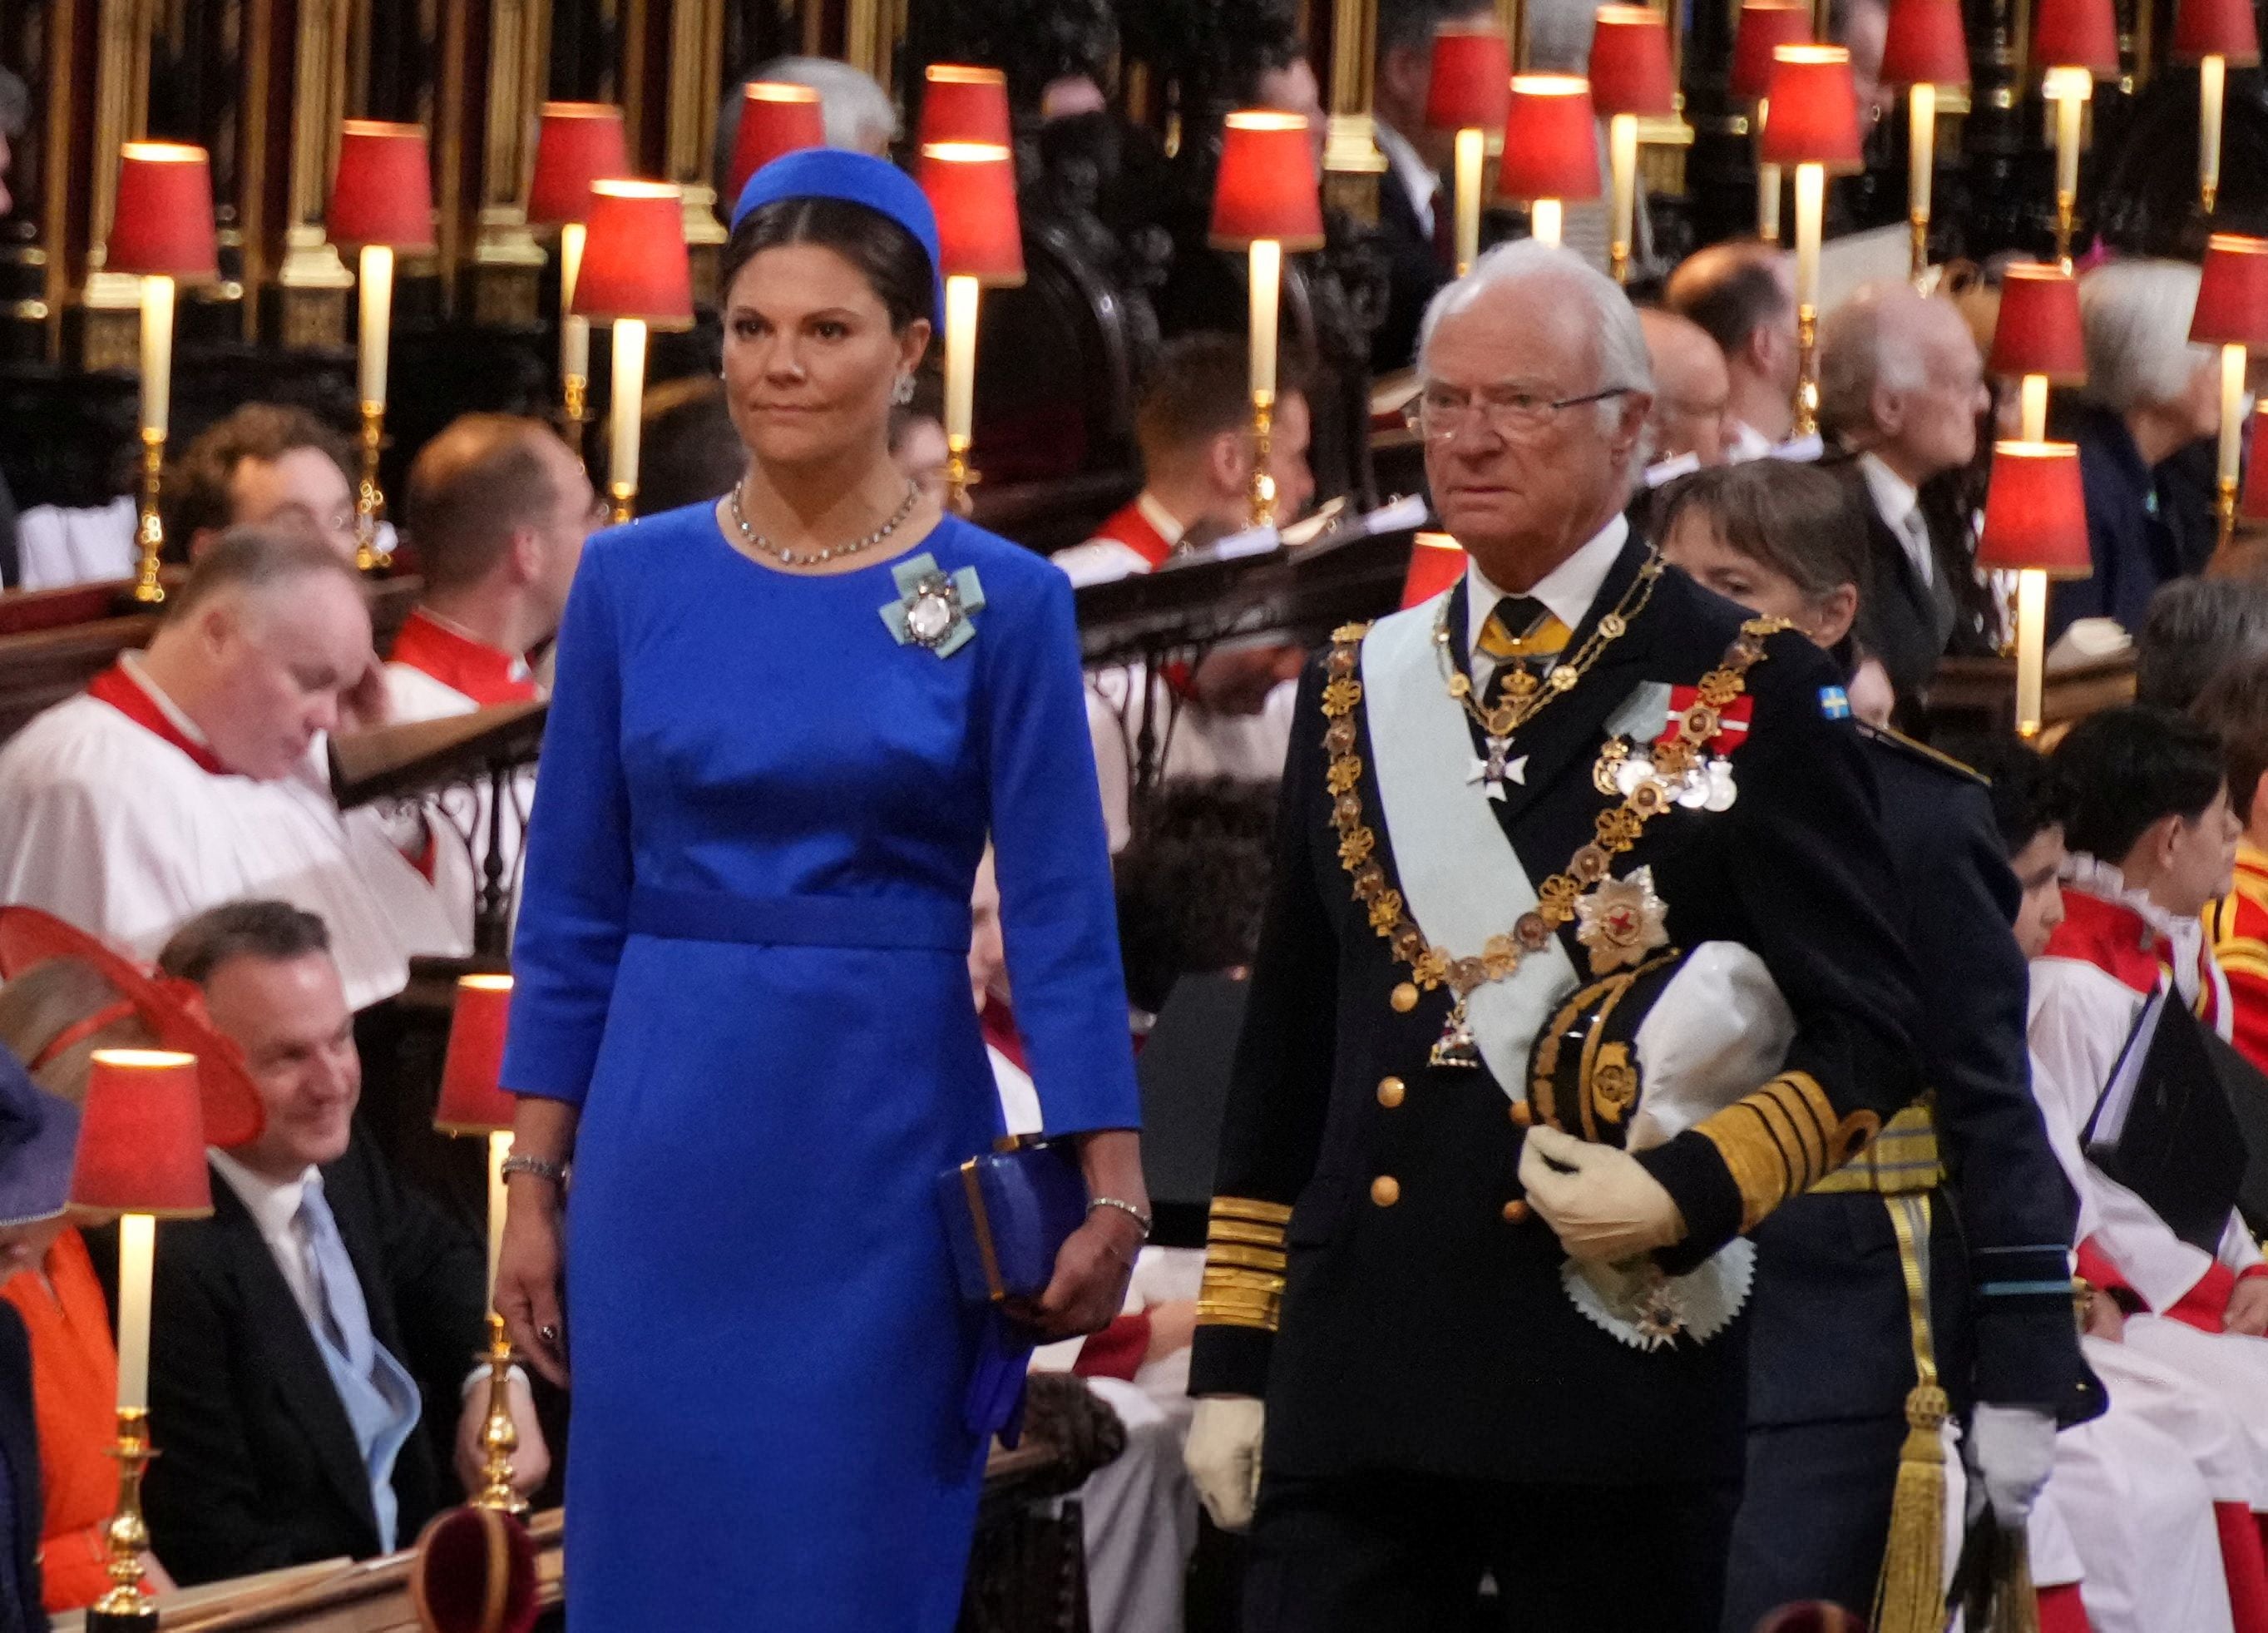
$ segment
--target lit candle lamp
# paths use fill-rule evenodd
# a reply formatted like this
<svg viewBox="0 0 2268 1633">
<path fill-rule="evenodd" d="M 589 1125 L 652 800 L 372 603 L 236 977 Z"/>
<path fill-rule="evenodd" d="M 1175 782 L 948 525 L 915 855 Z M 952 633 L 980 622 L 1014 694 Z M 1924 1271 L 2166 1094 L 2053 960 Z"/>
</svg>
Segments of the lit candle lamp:
<svg viewBox="0 0 2268 1633">
<path fill-rule="evenodd" d="M 917 141 L 921 147 L 949 141 L 1010 147 L 1012 142 L 1004 72 L 998 69 L 953 63 L 934 63 L 925 69 Z"/>
<path fill-rule="evenodd" d="M 1457 274 L 1462 276 L 1478 254 L 1482 177 L 1487 134 L 1502 129 L 1506 119 L 1511 70 L 1510 38 L 1495 22 L 1444 25 L 1435 32 L 1424 122 L 1429 128 L 1454 132 L 1454 253 Z"/>
<path fill-rule="evenodd" d="M 1990 373 L 2020 381 L 2021 440 L 2029 443 L 2044 441 L 2050 385 L 2077 386 L 2086 381 L 2086 362 L 2081 321 L 2073 275 L 2054 263 L 2022 263 L 2007 268 L 2003 276 L 2001 297 L 1986 366 Z"/>
<path fill-rule="evenodd" d="M 528 211 L 530 224 L 559 228 L 560 323 L 560 370 L 563 415 L 569 437 L 580 453 L 589 380 L 589 321 L 573 314 L 573 296 L 583 254 L 593 182 L 625 174 L 629 168 L 621 110 L 613 105 L 580 102 L 546 102 L 541 107 Z"/>
<path fill-rule="evenodd" d="M 2202 211 L 2210 218 L 2216 209 L 2220 180 L 2227 69 L 2232 64 L 2250 66 L 2261 60 L 2257 22 L 2250 0 L 2178 0 L 2172 53 L 2177 60 L 2198 62 L 2200 77 L 2199 181 Z"/>
<path fill-rule="evenodd" d="M 973 439 L 974 374 L 981 290 L 1020 285 L 1025 277 L 1013 155 L 1005 145 L 968 141 L 943 141 L 923 147 L 919 178 L 939 224 L 941 270 L 946 281 L 945 398 L 949 500 L 955 511 L 966 510 L 968 488 L 976 478 L 968 459 Z"/>
<path fill-rule="evenodd" d="M 1640 4 L 1607 4 L 1596 11 L 1589 63 L 1590 93 L 1595 113 L 1608 118 L 1612 214 L 1609 268 L 1617 283 L 1629 281 L 1634 238 L 1639 121 L 1673 116 L 1677 107 L 1666 22 L 1652 7 Z"/>
<path fill-rule="evenodd" d="M 1996 442 L 1977 561 L 1981 567 L 2014 571 L 2018 573 L 2016 713 L 2018 731 L 2027 737 L 2036 736 L 2042 728 L 2047 593 L 2049 579 L 2088 577 L 2092 569 L 2077 447 L 2073 444 L 2022 440 Z"/>
<path fill-rule="evenodd" d="M 2219 443 L 2219 487 L 2217 508 L 2220 544 L 2227 543 L 2234 529 L 2242 448 L 2242 439 L 2250 352 L 2268 345 L 2268 239 L 2217 233 L 2208 238 L 2189 336 L 2191 343 L 2221 349 L 2221 412 Z"/>
<path fill-rule="evenodd" d="M 1277 373 L 1278 308 L 1283 252 L 1321 248 L 1324 239 L 1316 170 L 1306 116 L 1271 110 L 1244 109 L 1226 115 L 1211 220 L 1211 241 L 1215 248 L 1248 250 L 1249 276 L 1249 349 L 1254 445 L 1249 499 L 1250 522 L 1256 528 L 1274 523 L 1276 485 L 1269 467 Z"/>
<path fill-rule="evenodd" d="M 365 572 L 390 565 L 390 556 L 379 547 L 376 530 L 385 506 L 379 472 L 386 403 L 395 251 L 426 252 L 435 248 L 429 151 L 424 130 L 417 125 L 349 119 L 342 126 L 339 157 L 325 227 L 333 243 L 359 249 L 360 326 L 357 340 L 362 463 L 357 494 L 357 565 Z"/>
<path fill-rule="evenodd" d="M 614 521 L 628 521 L 635 513 L 644 383 L 649 325 L 685 328 L 693 318 L 690 274 L 679 188 L 670 184 L 608 178 L 593 182 L 585 249 L 574 291 L 573 313 L 587 320 L 613 322 L 608 490 Z"/>
<path fill-rule="evenodd" d="M 729 178 L 727 200 L 736 202 L 749 178 L 774 159 L 790 152 L 826 145 L 821 94 L 814 88 L 799 84 L 757 81 L 744 85 Z"/>
<path fill-rule="evenodd" d="M 1802 437 L 1816 432 L 1818 397 L 1816 341 L 1819 262 L 1827 173 L 1863 167 L 1857 103 L 1847 49 L 1837 46 L 1794 45 L 1777 48 L 1770 94 L 1773 116 L 1762 142 L 1762 158 L 1795 169 L 1795 282 L 1799 350 L 1799 378 L 1793 406 L 1793 435 Z"/>
<path fill-rule="evenodd" d="M 1918 284 L 1927 273 L 1937 95 L 1939 86 L 1965 88 L 1970 83 L 1968 52 L 1958 0 L 1893 0 L 1889 15 L 1881 76 L 1884 83 L 1908 87 L 1910 136 L 1909 217 L 1911 238 L 1910 273 Z"/>
<path fill-rule="evenodd" d="M 2043 65 L 2042 96 L 2055 108 L 2056 175 L 2056 257 L 2067 268 L 2071 263 L 2085 107 L 2097 77 L 2115 77 L 2119 71 L 2117 28 L 2110 0 L 2040 0 L 2032 59 Z"/>
<path fill-rule="evenodd" d="M 1764 242 L 1781 241 L 1781 167 L 1764 156 L 1764 138 L 1769 128 L 1771 80 L 1777 48 L 1811 40 L 1809 10 L 1793 0 L 1742 0 L 1736 27 L 1730 84 L 1732 98 L 1755 103 L 1751 124 L 1757 149 L 1757 233 Z"/>
<path fill-rule="evenodd" d="M 1528 206 L 1532 236 L 1547 243 L 1560 243 L 1565 201 L 1594 199 L 1600 196 L 1596 121 L 1588 81 L 1571 75 L 1515 75 L 1506 113 L 1505 149 L 1499 161 L 1498 196 Z"/>
</svg>

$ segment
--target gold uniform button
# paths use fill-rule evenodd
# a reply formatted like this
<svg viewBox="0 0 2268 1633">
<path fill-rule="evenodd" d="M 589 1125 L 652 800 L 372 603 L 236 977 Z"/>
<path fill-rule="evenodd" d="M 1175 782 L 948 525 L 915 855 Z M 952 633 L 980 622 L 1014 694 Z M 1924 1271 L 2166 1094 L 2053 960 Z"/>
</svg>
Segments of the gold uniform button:
<svg viewBox="0 0 2268 1633">
<path fill-rule="evenodd" d="M 1390 1003 L 1393 1009 L 1398 1013 L 1407 1013 L 1414 1009 L 1418 1001 L 1418 990 L 1413 983 L 1403 982 L 1395 986 L 1390 995 Z"/>
<path fill-rule="evenodd" d="M 1524 1128 L 1532 1125 L 1534 1116 L 1533 1110 L 1526 1100 L 1512 1102 L 1509 1110 L 1510 1119 L 1514 1126 Z"/>
<path fill-rule="evenodd" d="M 1400 1195 L 1400 1187 L 1397 1180 L 1390 1175 L 1381 1175 L 1374 1179 L 1370 1189 L 1371 1199 L 1376 1206 L 1382 1208 L 1391 1207 L 1397 1202 Z"/>
<path fill-rule="evenodd" d="M 1529 1205 L 1521 1200 L 1512 1200 L 1503 1205 L 1502 1216 L 1506 1222 L 1513 1223 L 1523 1223 L 1531 1216 L 1532 1210 Z"/>
<path fill-rule="evenodd" d="M 1406 1085 L 1398 1076 L 1389 1075 L 1381 1079 L 1377 1089 L 1377 1098 L 1381 1106 L 1391 1109 L 1403 1104 L 1406 1095 Z"/>
</svg>

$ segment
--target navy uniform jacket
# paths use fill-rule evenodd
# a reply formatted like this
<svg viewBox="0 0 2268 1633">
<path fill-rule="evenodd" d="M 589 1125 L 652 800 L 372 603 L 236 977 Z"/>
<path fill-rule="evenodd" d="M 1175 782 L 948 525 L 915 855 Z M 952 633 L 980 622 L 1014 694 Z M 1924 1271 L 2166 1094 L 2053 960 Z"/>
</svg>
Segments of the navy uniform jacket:
<svg viewBox="0 0 2268 1633">
<path fill-rule="evenodd" d="M 1489 1071 L 1428 1067 L 1451 1001 L 1445 987 L 1397 1014 L 1388 998 L 1406 976 L 1352 897 L 1330 824 L 1320 664 L 1306 676 L 1287 760 L 1276 867 L 1226 1113 L 1209 1266 L 1264 1261 L 1271 1216 L 1286 1265 L 1278 1320 L 1219 1320 L 1200 1309 L 1191 1392 L 1264 1395 L 1269 1408 L 1265 1459 L 1278 1474 L 1327 1475 L 1378 1467 L 1495 1480 L 1634 1485 L 1732 1477 L 1740 1467 L 1746 1359 L 1739 1325 L 1705 1344 L 1643 1354 L 1589 1323 L 1561 1287 L 1562 1252 L 1549 1228 L 1515 1208 L 1522 1132 Z M 1720 938 L 1749 945 L 1769 968 L 1798 1019 L 1786 1072 L 1739 1104 L 1639 1158 L 1677 1201 L 1689 1234 L 1659 1258 L 1669 1271 L 1688 1269 L 1855 1149 L 1918 1089 L 1908 1068 L 1911 986 L 1896 929 L 1896 890 L 1859 738 L 1848 720 L 1825 717 L 1820 693 L 1836 679 L 1824 655 L 1798 635 L 1778 633 L 1748 675 L 1751 728 L 1732 760 L 1741 794 L 1729 811 L 1660 816 L 1612 871 L 1651 864 L 1677 946 Z M 1691 684 L 1717 667 L 1747 615 L 1669 570 L 1645 609 L 1578 684 L 1543 709 L 1514 739 L 1527 777 L 1496 809 L 1526 873 L 1537 883 L 1565 868 L 1610 802 L 1592 780 L 1608 720 L 1641 682 Z M 1570 649 L 1618 602 L 1650 553 L 1634 542 L 1621 553 Z M 1366 725 L 1358 738 L 1362 794 L 1390 876 L 1392 835 L 1382 828 Z M 1462 664 L 1463 586 L 1447 620 Z M 1380 1204 L 1379 1177 L 1395 1179 L 1391 1204 Z M 1588 954 L 1561 930 L 1580 972 Z"/>
<path fill-rule="evenodd" d="M 1925 1023 L 1917 1035 L 1924 1081 L 1933 1091 L 1940 1154 L 1949 1179 L 1933 1197 L 1933 1315 L 1939 1374 L 1958 1411 L 1973 1400 L 2049 1410 L 2068 1425 L 2100 1413 L 2102 1396 L 2080 1352 L 2069 1287 L 2067 1245 L 2073 1238 L 2076 1201 L 2051 1149 L 2029 1084 L 2026 964 L 2010 930 L 2019 897 L 1979 779 L 1955 762 L 1890 733 L 1867 733 L 1904 907 L 1903 920 Z M 1898 1415 L 1915 1380 L 1906 1294 L 1896 1238 L 1881 1197 L 1863 1192 L 1795 1198 L 1754 1233 L 1759 1253 L 1752 1309 L 1750 1421 L 1762 1427 Z"/>
</svg>

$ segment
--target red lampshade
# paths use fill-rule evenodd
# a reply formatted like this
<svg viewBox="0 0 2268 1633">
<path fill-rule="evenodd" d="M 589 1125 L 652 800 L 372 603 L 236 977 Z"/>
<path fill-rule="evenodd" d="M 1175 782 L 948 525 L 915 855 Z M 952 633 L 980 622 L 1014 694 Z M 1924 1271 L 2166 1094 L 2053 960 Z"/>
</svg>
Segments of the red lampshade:
<svg viewBox="0 0 2268 1633">
<path fill-rule="evenodd" d="M 1996 442 L 1977 562 L 1984 567 L 2039 570 L 2056 577 L 2085 577 L 2093 573 L 2077 446 L 2070 443 L 2005 440 Z"/>
<path fill-rule="evenodd" d="M 922 146 L 941 142 L 969 142 L 1005 146 L 1012 145 L 1004 72 L 998 69 L 954 64 L 931 64 L 926 70 L 917 137 Z"/>
<path fill-rule="evenodd" d="M 1242 248 L 1259 240 L 1277 240 L 1287 251 L 1320 248 L 1324 240 L 1315 160 L 1306 115 L 1272 110 L 1242 109 L 1226 115 L 1212 208 L 1210 240 L 1216 248 Z"/>
<path fill-rule="evenodd" d="M 1770 112 L 1757 155 L 1762 162 L 1786 166 L 1817 164 L 1832 170 L 1858 170 L 1864 166 L 1857 100 L 1846 48 L 1803 44 L 1780 47 L 1774 53 L 1774 70 L 1769 87 Z"/>
<path fill-rule="evenodd" d="M 591 183 L 600 179 L 625 175 L 629 171 L 622 112 L 611 104 L 551 100 L 541 106 L 527 214 L 531 225 L 558 225 L 588 220 Z"/>
<path fill-rule="evenodd" d="M 2238 344 L 2255 349 L 2268 348 L 2268 240 L 2239 234 L 2213 233 L 2208 239 L 2189 336 L 2191 343 L 2212 345 Z"/>
<path fill-rule="evenodd" d="M 92 1056 L 82 1113 L 81 1129 L 70 1194 L 73 1205 L 107 1212 L 134 1212 L 175 1218 L 202 1216 L 211 1211 L 196 1056 L 169 1050 L 97 1050 Z"/>
<path fill-rule="evenodd" d="M 1440 129 L 1482 129 L 1494 130 L 1503 124 L 1512 67 L 1509 37 L 1501 26 L 1487 24 L 1444 26 L 1434 35 L 1425 121 L 1429 127 Z"/>
<path fill-rule="evenodd" d="M 2178 0 L 2172 47 L 2176 58 L 2192 60 L 2211 55 L 2221 55 L 2233 63 L 2255 64 L 2260 57 L 2257 27 L 2251 0 Z"/>
<path fill-rule="evenodd" d="M 773 159 L 791 151 L 826 145 L 821 92 L 811 87 L 794 84 L 758 81 L 744 87 L 725 203 L 728 211 L 736 203 L 748 179 Z"/>
<path fill-rule="evenodd" d="M 1498 196 L 1524 203 L 1540 199 L 1578 200 L 1599 197 L 1601 187 L 1596 125 L 1589 84 L 1572 76 L 1536 74 L 1513 77 L 1498 174 Z"/>
<path fill-rule="evenodd" d="M 1736 28 L 1730 85 L 1731 93 L 1737 99 L 1752 100 L 1768 95 L 1772 74 L 1774 51 L 1782 45 L 1804 43 L 1811 40 L 1809 8 L 1793 0 L 1742 0 Z"/>
<path fill-rule="evenodd" d="M 1989 372 L 2003 376 L 2044 375 L 2055 385 L 2084 384 L 2087 370 L 2080 314 L 2074 276 L 2052 263 L 2026 263 L 2009 267 L 2005 273 L 1987 367 Z"/>
<path fill-rule="evenodd" d="M 997 144 L 951 142 L 928 144 L 922 151 L 918 179 L 935 212 L 939 228 L 942 276 L 972 276 L 989 287 L 1022 284 L 1025 277 L 1013 156 L 1009 148 Z"/>
<path fill-rule="evenodd" d="M 593 182 L 585 248 L 574 292 L 574 314 L 600 321 L 632 317 L 663 325 L 688 325 L 692 317 L 691 286 L 680 189 L 670 184 L 610 179 Z"/>
<path fill-rule="evenodd" d="M 202 147 L 157 142 L 129 142 L 122 145 L 114 223 L 107 245 L 105 268 L 112 272 L 199 280 L 217 277 L 215 220 L 209 156 Z"/>
<path fill-rule="evenodd" d="M 1601 5 L 1596 13 L 1589 61 L 1590 93 L 1595 111 L 1602 115 L 1631 115 L 1645 117 L 1668 116 L 1675 112 L 1675 85 L 1666 21 L 1649 6 L 1639 4 Z"/>
<path fill-rule="evenodd" d="M 1416 535 L 1399 605 L 1405 609 L 1425 602 L 1454 585 L 1465 570 L 1467 560 L 1466 551 L 1447 533 L 1420 532 Z"/>
<path fill-rule="evenodd" d="M 2116 22 L 2110 0 L 2041 0 L 2034 38 L 2033 63 L 2043 69 L 2058 67 L 2083 68 L 2097 78 L 2117 75 L 2119 68 Z"/>
<path fill-rule="evenodd" d="M 440 1132 L 454 1134 L 475 1134 L 510 1131 L 516 1111 L 516 1097 L 500 1090 L 499 1082 L 513 982 L 511 975 L 470 974 L 459 979 L 434 1124 Z"/>
<path fill-rule="evenodd" d="M 401 250 L 428 250 L 435 248 L 430 161 L 425 133 L 421 126 L 362 120 L 343 122 L 339 155 L 325 226 L 331 241 L 342 246 L 387 245 Z"/>
<path fill-rule="evenodd" d="M 1886 83 L 1904 86 L 1917 85 L 1968 85 L 1970 74 L 1965 33 L 1958 0 L 1891 0 L 1880 78 Z"/>
</svg>

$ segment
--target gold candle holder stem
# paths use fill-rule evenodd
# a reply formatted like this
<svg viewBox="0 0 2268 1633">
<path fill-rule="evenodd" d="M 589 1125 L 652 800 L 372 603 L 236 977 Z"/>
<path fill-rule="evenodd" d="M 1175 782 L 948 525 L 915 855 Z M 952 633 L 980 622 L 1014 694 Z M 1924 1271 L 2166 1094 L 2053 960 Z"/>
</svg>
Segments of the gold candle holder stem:
<svg viewBox="0 0 2268 1633">
<path fill-rule="evenodd" d="M 1926 284 L 1930 268 L 1928 255 L 1929 212 L 1924 209 L 1912 211 L 1909 218 L 1910 240 L 1910 279 L 1918 288 Z"/>
<path fill-rule="evenodd" d="M 584 452 L 585 428 L 589 421 L 587 376 L 570 373 L 563 378 L 563 430 L 579 459 Z"/>
<path fill-rule="evenodd" d="M 379 459 L 384 440 L 385 403 L 365 399 L 361 404 L 361 471 L 357 497 L 357 568 L 366 573 L 391 566 L 391 552 L 379 548 L 377 528 L 385 506 L 379 476 Z"/>
<path fill-rule="evenodd" d="M 145 425 L 142 430 L 143 458 L 138 499 L 136 535 L 138 562 L 133 599 L 142 604 L 154 606 L 163 602 L 166 594 L 159 577 L 164 530 L 158 506 L 166 434 L 162 429 Z"/>
<path fill-rule="evenodd" d="M 2219 478 L 2215 508 L 2216 521 L 2216 551 L 2226 551 L 2232 543 L 2237 517 L 2239 480 L 2237 477 L 2225 474 Z"/>
<path fill-rule="evenodd" d="M 121 1408 L 116 1415 L 117 1440 L 110 1453 L 120 1464 L 118 1505 L 105 1531 L 108 1552 L 107 1571 L 111 1585 L 86 1614 L 88 1633 L 148 1633 L 158 1626 L 158 1614 L 144 1586 L 142 1559 L 150 1541 L 141 1507 L 141 1483 L 152 1452 L 145 1408 Z"/>
<path fill-rule="evenodd" d="M 490 1369 L 488 1410 L 480 1436 L 482 1452 L 482 1488 L 472 1499 L 473 1506 L 515 1516 L 526 1514 L 529 1504 L 514 1488 L 512 1456 L 519 1444 L 511 1409 L 510 1387 L 514 1355 L 502 1317 L 492 1311 L 488 1317 L 490 1343 L 482 1360 Z"/>
<path fill-rule="evenodd" d="M 1273 391 L 1255 391 L 1252 395 L 1253 462 L 1249 482 L 1249 524 L 1255 528 L 1272 525 L 1275 518 L 1276 485 L 1271 471 Z"/>
<path fill-rule="evenodd" d="M 981 474 L 973 465 L 969 457 L 971 440 L 967 435 L 948 436 L 948 456 L 946 467 L 946 507 L 951 514 L 965 517 L 972 514 L 973 506 L 968 490 L 982 480 Z"/>
<path fill-rule="evenodd" d="M 617 525 L 630 522 L 635 517 L 637 488 L 635 484 L 616 482 L 609 484 L 610 512 L 610 522 Z"/>
<path fill-rule="evenodd" d="M 1793 409 L 1793 435 L 1799 438 L 1816 433 L 1818 427 L 1819 391 L 1817 347 L 1817 314 L 1815 307 L 1806 302 L 1798 308 L 1799 377 Z"/>
</svg>

